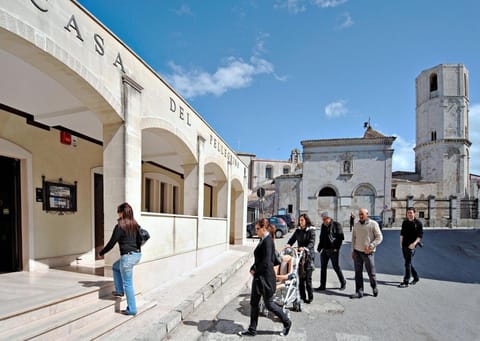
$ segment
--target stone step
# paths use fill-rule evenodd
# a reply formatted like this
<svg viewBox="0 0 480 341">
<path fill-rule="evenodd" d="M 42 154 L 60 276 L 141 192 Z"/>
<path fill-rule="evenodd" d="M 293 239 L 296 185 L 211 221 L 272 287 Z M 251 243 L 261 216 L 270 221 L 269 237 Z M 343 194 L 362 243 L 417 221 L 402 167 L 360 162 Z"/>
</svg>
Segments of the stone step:
<svg viewBox="0 0 480 341">
<path fill-rule="evenodd" d="M 113 288 L 113 284 L 108 283 L 99 288 L 95 287 L 83 291 L 76 294 L 68 293 L 70 294 L 60 295 L 49 301 L 43 302 L 37 305 L 34 304 L 27 308 L 21 308 L 11 311 L 8 315 L 0 316 L 0 332 L 12 329 L 43 319 L 47 318 L 55 314 L 64 312 L 81 305 L 92 304 L 99 300 L 99 297 L 109 297 Z"/>
<path fill-rule="evenodd" d="M 28 309 L 15 311 L 8 316 L 0 316 L 0 340 L 67 340 L 94 339 L 135 317 L 122 315 L 118 312 L 126 307 L 126 298 L 112 298 L 111 293 L 113 286 L 110 282 L 100 287 L 96 286 L 77 294 L 66 297 L 61 295 L 56 299 L 38 306 L 34 306 Z M 146 302 L 141 294 L 136 294 L 138 315 L 156 306 L 156 302 Z"/>
<path fill-rule="evenodd" d="M 62 336 L 63 341 L 92 340 L 101 338 L 119 326 L 128 323 L 149 310 L 155 307 L 158 303 L 150 301 L 137 301 L 137 316 L 128 316 L 120 314 L 116 312 L 109 311 L 103 315 L 101 319 L 97 319 L 82 328 L 77 329 L 67 337 Z"/>
</svg>

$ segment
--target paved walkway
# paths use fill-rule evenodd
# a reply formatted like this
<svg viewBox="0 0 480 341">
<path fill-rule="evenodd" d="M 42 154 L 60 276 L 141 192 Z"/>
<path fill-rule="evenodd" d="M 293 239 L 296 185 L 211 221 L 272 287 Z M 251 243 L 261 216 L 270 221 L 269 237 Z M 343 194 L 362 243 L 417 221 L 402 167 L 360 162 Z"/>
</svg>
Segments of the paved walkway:
<svg viewBox="0 0 480 341">
<path fill-rule="evenodd" d="M 157 305 L 153 308 L 138 316 L 132 317 L 130 321 L 111 332 L 99 338 L 99 340 L 161 340 L 174 330 L 187 316 L 193 312 L 216 291 L 221 287 L 228 284 L 229 278 L 234 275 L 236 271 L 252 259 L 255 240 L 248 240 L 245 246 L 231 246 L 228 251 L 201 267 L 185 275 L 168 282 L 154 290 L 142 294 L 145 301 L 156 301 Z"/>
</svg>

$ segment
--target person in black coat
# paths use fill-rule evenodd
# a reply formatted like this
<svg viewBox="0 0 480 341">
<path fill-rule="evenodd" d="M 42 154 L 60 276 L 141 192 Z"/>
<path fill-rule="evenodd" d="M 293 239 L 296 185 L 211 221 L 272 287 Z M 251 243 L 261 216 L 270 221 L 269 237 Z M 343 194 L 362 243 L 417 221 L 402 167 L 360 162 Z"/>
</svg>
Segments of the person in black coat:
<svg viewBox="0 0 480 341">
<path fill-rule="evenodd" d="M 333 268 L 337 275 L 340 283 L 340 290 L 345 290 L 346 286 L 346 281 L 340 268 L 339 263 L 339 252 L 344 239 L 344 233 L 341 224 L 335 221 L 329 216 L 328 212 L 323 212 L 321 215 L 323 223 L 321 227 L 320 240 L 317 249 L 320 253 L 321 265 L 321 271 L 320 286 L 315 289 L 321 291 L 326 290 L 327 267 L 330 259 L 332 263 Z"/>
<path fill-rule="evenodd" d="M 299 226 L 295 231 L 288 241 L 286 247 L 291 246 L 297 242 L 299 251 L 304 251 L 306 258 L 304 268 L 304 276 L 301 276 L 299 280 L 299 285 L 300 297 L 305 303 L 310 304 L 313 300 L 312 273 L 314 270 L 314 256 L 315 234 L 315 228 L 312 226 L 311 221 L 307 214 L 301 214 L 299 217 Z"/>
<path fill-rule="evenodd" d="M 273 240 L 268 232 L 269 220 L 264 218 L 259 221 L 255 224 L 256 233 L 260 239 L 259 243 L 254 251 L 254 263 L 249 271 L 253 277 L 252 283 L 250 303 L 251 310 L 250 313 L 250 324 L 247 330 L 237 333 L 241 336 L 255 336 L 257 331 L 260 298 L 263 297 L 264 302 L 267 309 L 275 314 L 283 322 L 283 329 L 280 335 L 285 336 L 289 333 L 292 323 L 291 321 L 281 308 L 273 302 L 273 298 L 276 288 L 276 281 L 274 269 L 275 246 Z"/>
</svg>

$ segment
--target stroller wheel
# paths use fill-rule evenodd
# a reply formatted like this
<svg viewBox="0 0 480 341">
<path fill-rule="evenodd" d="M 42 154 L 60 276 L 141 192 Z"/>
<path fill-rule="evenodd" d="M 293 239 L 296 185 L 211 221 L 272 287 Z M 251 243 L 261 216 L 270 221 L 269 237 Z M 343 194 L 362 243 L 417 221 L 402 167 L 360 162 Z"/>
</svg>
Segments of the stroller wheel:
<svg viewBox="0 0 480 341">
<path fill-rule="evenodd" d="M 301 312 L 302 310 L 301 305 L 301 301 L 296 301 L 293 303 L 293 307 L 294 311 Z"/>
</svg>

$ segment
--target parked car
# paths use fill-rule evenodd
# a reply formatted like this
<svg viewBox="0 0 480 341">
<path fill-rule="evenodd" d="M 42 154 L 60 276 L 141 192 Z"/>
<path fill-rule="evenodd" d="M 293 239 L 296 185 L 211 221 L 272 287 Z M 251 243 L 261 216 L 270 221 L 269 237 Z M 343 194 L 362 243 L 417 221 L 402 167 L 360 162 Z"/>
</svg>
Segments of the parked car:
<svg viewBox="0 0 480 341">
<path fill-rule="evenodd" d="M 278 217 L 270 217 L 269 219 L 268 217 L 270 225 L 275 225 L 276 229 L 275 237 L 277 238 L 281 238 L 286 234 L 288 233 L 288 227 L 286 223 L 282 218 Z M 247 237 L 250 238 L 256 235 L 255 226 L 255 222 L 248 224 L 246 226 Z"/>
<path fill-rule="evenodd" d="M 290 230 L 291 229 L 295 228 L 295 219 L 289 214 L 286 214 L 282 215 L 274 215 L 271 217 L 279 217 L 283 219 L 286 223 Z"/>
<path fill-rule="evenodd" d="M 283 218 L 277 216 L 273 216 L 269 218 L 269 221 L 271 225 L 275 225 L 276 229 L 275 236 L 277 238 L 281 238 L 286 234 L 288 233 L 288 226 L 286 222 Z"/>
<path fill-rule="evenodd" d="M 381 217 L 382 216 L 378 216 L 374 215 L 375 216 L 369 216 L 369 218 L 377 222 L 379 226 L 380 229 L 383 229 L 383 221 Z"/>
</svg>

